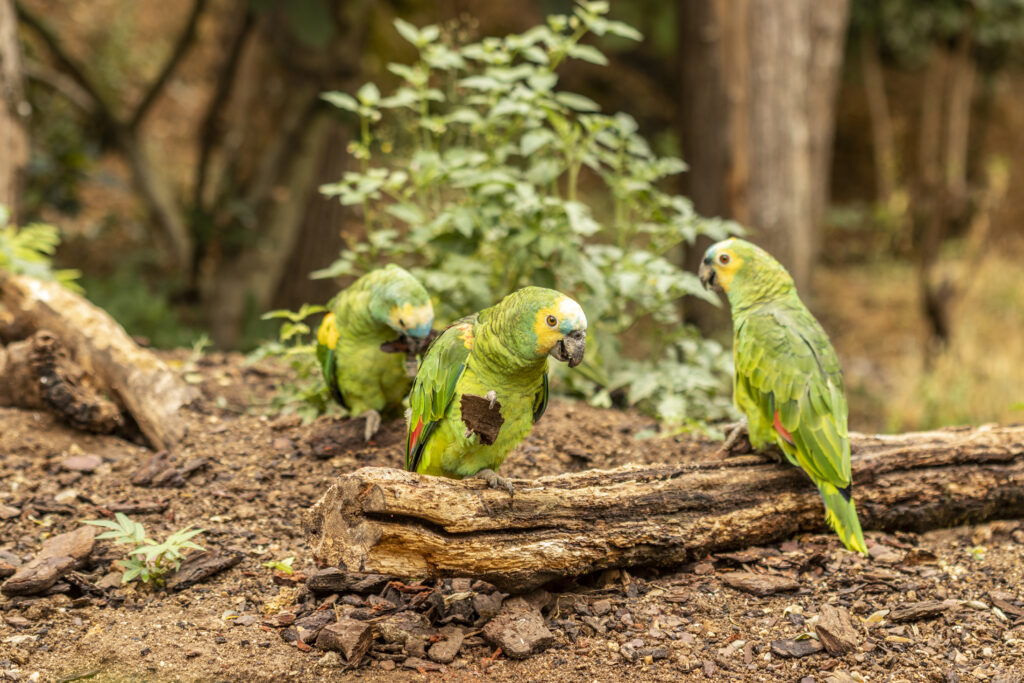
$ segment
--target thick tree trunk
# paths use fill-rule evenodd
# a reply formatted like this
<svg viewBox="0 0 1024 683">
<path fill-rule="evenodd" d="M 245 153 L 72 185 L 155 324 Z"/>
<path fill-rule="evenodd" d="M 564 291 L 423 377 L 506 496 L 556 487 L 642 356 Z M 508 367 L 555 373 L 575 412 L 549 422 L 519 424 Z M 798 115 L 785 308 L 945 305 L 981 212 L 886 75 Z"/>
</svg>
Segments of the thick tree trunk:
<svg viewBox="0 0 1024 683">
<path fill-rule="evenodd" d="M 196 397 L 196 391 L 184 383 L 150 352 L 137 346 L 122 328 L 107 314 L 83 298 L 52 282 L 45 282 L 0 271 L 0 303 L 15 317 L 14 327 L 32 331 L 47 330 L 67 348 L 73 359 L 98 387 L 105 391 L 132 416 L 148 441 L 156 449 L 172 449 L 184 435 L 186 428 L 179 411 Z"/>
<path fill-rule="evenodd" d="M 862 36 L 859 47 L 862 77 L 871 125 L 872 151 L 875 169 L 876 193 L 876 202 L 888 206 L 897 188 L 897 170 L 895 137 L 888 97 L 885 87 L 884 72 L 879 53 L 879 47 L 876 35 Z"/>
<path fill-rule="evenodd" d="M 27 134 L 23 122 L 26 105 L 22 84 L 22 69 L 20 49 L 18 41 L 16 14 L 11 0 L 0 0 L 0 203 L 9 207 L 16 221 L 18 217 L 18 209 L 23 171 L 28 162 L 29 150 Z"/>
<path fill-rule="evenodd" d="M 525 589 L 556 578 L 629 565 L 672 565 L 724 550 L 779 541 L 801 532 L 825 530 L 821 498 L 806 476 L 796 468 L 745 457 L 729 461 L 707 460 L 676 465 L 627 467 L 517 481 L 515 498 L 475 480 L 456 481 L 381 468 L 365 468 L 341 477 L 303 517 L 308 541 L 319 561 L 351 571 L 411 577 L 466 576 L 482 578 L 505 588 Z M 864 529 L 924 531 L 932 528 L 1024 515 L 1024 428 L 985 427 L 887 436 L 853 435 L 855 496 Z"/>
<path fill-rule="evenodd" d="M 681 8 L 682 31 L 690 39 L 682 41 L 682 99 L 689 102 L 681 119 L 683 154 L 691 166 L 688 191 L 700 213 L 732 217 L 756 230 L 754 239 L 770 250 L 790 269 L 800 288 L 809 283 L 820 222 L 827 202 L 836 87 L 838 83 L 848 9 L 846 0 L 823 2 L 803 0 L 781 3 L 770 0 L 705 1 L 689 0 Z"/>
</svg>

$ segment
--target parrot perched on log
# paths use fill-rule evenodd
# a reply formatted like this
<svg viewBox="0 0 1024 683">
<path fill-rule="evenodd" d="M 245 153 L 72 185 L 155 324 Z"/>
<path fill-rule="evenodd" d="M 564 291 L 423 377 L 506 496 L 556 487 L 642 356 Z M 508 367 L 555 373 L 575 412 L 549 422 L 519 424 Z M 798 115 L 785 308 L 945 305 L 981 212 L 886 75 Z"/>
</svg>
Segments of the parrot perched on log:
<svg viewBox="0 0 1024 683">
<path fill-rule="evenodd" d="M 493 487 L 514 492 L 510 482 L 494 473 L 512 449 L 530 433 L 533 425 L 544 414 L 548 399 L 547 361 L 550 356 L 575 368 L 584 358 L 587 319 L 579 303 L 558 291 L 537 287 L 526 287 L 506 296 L 500 303 L 454 323 L 436 338 L 426 352 L 411 393 L 405 465 L 408 471 L 459 479 L 472 476 L 483 478 Z"/>
<path fill-rule="evenodd" d="M 411 384 L 403 350 L 414 354 L 425 345 L 431 334 L 434 314 L 428 293 L 418 280 L 401 267 L 391 264 L 361 277 L 331 300 L 326 314 L 318 330 L 316 354 L 331 396 L 353 416 L 366 417 L 365 437 L 368 442 L 380 427 L 382 412 L 395 412 L 399 410 Z"/>
<path fill-rule="evenodd" d="M 792 277 L 780 263 L 764 250 L 744 240 L 733 238 L 712 245 L 706 252 L 698 274 L 704 286 L 724 293 L 730 302 L 734 331 L 734 403 L 747 418 L 729 438 L 727 445 L 737 440 L 745 427 L 752 446 L 759 451 L 773 444 L 779 447 L 789 462 L 803 469 L 820 491 L 826 507 L 826 519 L 848 549 L 864 554 L 868 553 L 852 497 L 851 463 L 847 424 L 848 410 L 838 358 L 825 332 L 799 298 Z"/>
</svg>

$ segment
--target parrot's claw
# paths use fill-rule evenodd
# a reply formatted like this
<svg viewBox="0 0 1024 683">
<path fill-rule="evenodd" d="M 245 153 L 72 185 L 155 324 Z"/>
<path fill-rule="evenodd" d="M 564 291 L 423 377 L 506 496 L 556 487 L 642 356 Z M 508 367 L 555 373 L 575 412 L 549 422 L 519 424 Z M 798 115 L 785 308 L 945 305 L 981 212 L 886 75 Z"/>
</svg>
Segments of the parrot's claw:
<svg viewBox="0 0 1024 683">
<path fill-rule="evenodd" d="M 754 450 L 749 440 L 748 422 L 746 418 L 742 418 L 737 422 L 727 427 L 727 437 L 717 452 L 717 455 L 721 457 L 731 457 L 746 454 L 753 453 Z"/>
<path fill-rule="evenodd" d="M 493 410 L 495 406 L 497 399 L 497 394 L 495 390 L 490 390 L 485 394 L 484 398 L 488 400 L 490 409 Z"/>
<path fill-rule="evenodd" d="M 510 497 L 514 497 L 514 487 L 509 479 L 500 476 L 490 469 L 483 469 L 474 474 L 475 477 L 483 479 L 491 488 L 498 489 L 504 489 L 509 493 Z"/>
<path fill-rule="evenodd" d="M 372 438 L 379 430 L 382 422 L 381 417 L 378 411 L 371 409 L 363 413 L 358 417 L 364 417 L 366 421 L 365 425 L 364 436 L 365 441 L 369 442 Z"/>
</svg>

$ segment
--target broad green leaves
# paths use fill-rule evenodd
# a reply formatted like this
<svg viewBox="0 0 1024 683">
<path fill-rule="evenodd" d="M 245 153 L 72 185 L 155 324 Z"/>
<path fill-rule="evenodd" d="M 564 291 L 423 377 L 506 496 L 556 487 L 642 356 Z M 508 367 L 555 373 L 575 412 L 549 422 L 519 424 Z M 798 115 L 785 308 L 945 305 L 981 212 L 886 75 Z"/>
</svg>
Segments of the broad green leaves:
<svg viewBox="0 0 1024 683">
<path fill-rule="evenodd" d="M 716 239 L 739 228 L 696 216 L 688 199 L 667 193 L 659 184 L 687 168 L 681 160 L 656 155 L 628 114 L 605 115 L 593 99 L 558 88 L 557 67 L 567 58 L 604 66 L 608 61 L 596 45 L 581 42 L 587 33 L 639 40 L 640 34 L 625 24 L 607 18 L 608 2 L 580 2 L 572 15 L 557 15 L 524 33 L 459 45 L 430 25 L 421 29 L 399 19 L 394 26 L 400 35 L 419 50 L 416 62 L 387 66 L 403 82 L 391 93 L 383 93 L 369 83 L 353 95 L 326 93 L 323 98 L 358 119 L 362 136 L 349 149 L 363 167 L 320 189 L 347 205 L 363 207 L 367 238 L 350 243 L 334 264 L 313 277 L 355 276 L 393 259 L 408 265 L 437 299 L 438 320 L 449 320 L 490 305 L 512 290 L 532 283 L 558 288 L 580 299 L 592 322 L 587 371 L 572 379 L 572 388 L 601 401 L 612 391 L 627 391 L 630 403 L 639 403 L 678 424 L 722 412 L 729 382 L 715 359 L 725 354 L 719 346 L 702 346 L 692 357 L 706 359 L 702 371 L 686 370 L 679 339 L 700 339 L 681 320 L 679 298 L 688 295 L 709 298 L 693 274 L 679 269 L 677 248 L 705 234 Z M 622 359 L 622 337 L 644 318 L 654 325 L 650 346 L 655 361 L 629 361 Z M 669 372 L 658 366 L 671 356 L 678 367 Z"/>
</svg>

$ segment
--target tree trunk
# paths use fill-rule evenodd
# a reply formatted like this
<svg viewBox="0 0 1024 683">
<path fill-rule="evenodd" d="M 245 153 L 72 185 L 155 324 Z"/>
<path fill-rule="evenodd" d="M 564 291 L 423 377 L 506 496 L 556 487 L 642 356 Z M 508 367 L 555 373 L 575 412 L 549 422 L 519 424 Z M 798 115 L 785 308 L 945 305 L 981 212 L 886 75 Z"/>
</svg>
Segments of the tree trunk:
<svg viewBox="0 0 1024 683">
<path fill-rule="evenodd" d="M 859 48 L 861 61 L 861 72 L 871 125 L 872 150 L 875 169 L 876 191 L 876 202 L 888 206 L 896 190 L 897 182 L 896 150 L 892 119 L 888 98 L 885 88 L 884 73 L 879 52 L 877 37 L 873 35 L 861 37 Z"/>
<path fill-rule="evenodd" d="M 756 230 L 753 238 L 777 256 L 788 267 L 801 288 L 809 283 L 819 227 L 826 207 L 832 143 L 835 95 L 839 77 L 848 7 L 846 0 L 823 3 L 805 0 L 781 3 L 770 0 L 715 1 L 689 0 L 681 7 L 682 36 L 682 99 L 687 103 L 681 120 L 683 153 L 691 168 L 687 190 L 699 212 L 733 218 Z"/>
<path fill-rule="evenodd" d="M 606 568 L 645 564 L 671 565 L 702 557 L 712 552 L 780 541 L 797 533 L 826 530 L 821 497 L 804 473 L 789 465 L 765 464 L 760 458 L 746 457 L 728 461 L 717 459 L 662 466 L 630 466 L 606 471 L 596 470 L 516 482 L 516 495 L 487 488 L 484 482 L 423 476 L 395 469 L 365 468 L 340 477 L 303 517 L 307 540 L 318 560 L 349 571 L 410 577 L 471 576 L 519 591 L 561 577 L 578 575 Z M 985 427 L 885 436 L 851 435 L 855 454 L 853 462 L 854 493 L 863 527 L 869 529 L 916 531 L 1024 515 L 1024 427 Z"/>
<path fill-rule="evenodd" d="M 296 310 L 304 303 L 325 302 L 338 291 L 336 283 L 330 280 L 314 280 L 309 277 L 311 272 L 327 267 L 336 259 L 344 243 L 341 236 L 346 215 L 351 217 L 352 213 L 334 198 L 327 198 L 319 192 L 319 185 L 338 181 L 347 169 L 349 156 L 346 150 L 349 138 L 347 126 L 332 122 L 323 147 L 317 178 L 304 203 L 305 209 L 298 235 L 282 274 L 278 281 L 271 307 Z"/>
<path fill-rule="evenodd" d="M 18 40 L 16 14 L 11 0 L 0 0 L 0 204 L 7 206 L 12 213 L 14 221 L 17 222 L 24 167 L 28 164 L 29 150 L 28 139 L 23 120 L 27 104 L 24 98 L 20 49 Z"/>
</svg>

